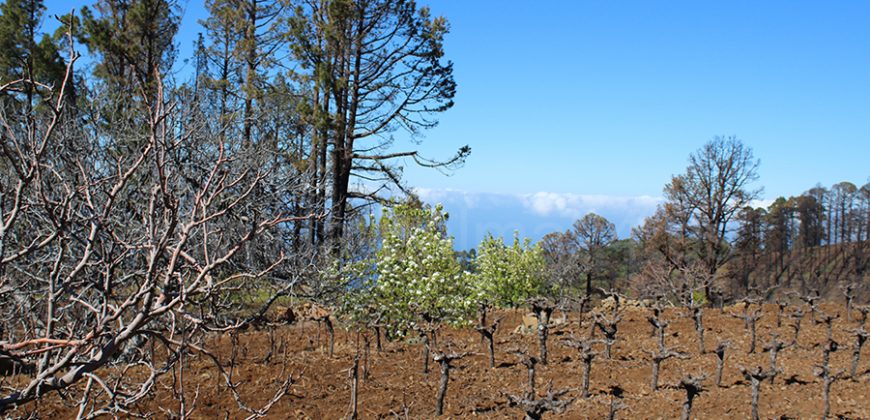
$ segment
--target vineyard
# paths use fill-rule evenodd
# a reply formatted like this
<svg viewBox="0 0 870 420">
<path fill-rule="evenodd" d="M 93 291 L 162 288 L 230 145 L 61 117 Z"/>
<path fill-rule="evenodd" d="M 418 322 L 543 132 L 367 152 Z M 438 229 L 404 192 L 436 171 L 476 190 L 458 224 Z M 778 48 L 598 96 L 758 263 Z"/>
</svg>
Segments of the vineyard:
<svg viewBox="0 0 870 420">
<path fill-rule="evenodd" d="M 547 365 L 540 362 L 538 337 L 523 310 L 502 310 L 488 315 L 500 321 L 494 335 L 495 367 L 491 369 L 486 341 L 472 328 L 441 328 L 432 349 L 436 358 L 441 350 L 465 355 L 453 361 L 443 407 L 445 417 L 519 418 L 525 411 L 516 398 L 546 401 L 548 390 L 557 396 L 540 407 L 545 418 L 604 418 L 611 414 L 623 418 L 678 418 L 688 397 L 684 379 L 698 378 L 699 392 L 692 401 L 691 414 L 700 418 L 751 417 L 754 372 L 766 377 L 758 385 L 757 408 L 760 418 L 802 418 L 823 416 L 825 381 L 830 384 L 830 418 L 870 418 L 870 362 L 865 356 L 853 367 L 857 347 L 866 307 L 854 308 L 848 321 L 844 305 L 822 304 L 814 311 L 800 305 L 785 307 L 777 327 L 778 305 L 740 304 L 703 311 L 705 345 L 702 354 L 691 311 L 683 308 L 663 308 L 656 316 L 652 308 L 620 307 L 618 327 L 609 359 L 605 354 L 604 334 L 599 329 L 590 340 L 590 331 L 601 308 L 585 314 L 556 312 L 550 322 Z M 424 373 L 424 346 L 418 340 L 382 341 L 379 350 L 374 335 L 338 330 L 333 356 L 329 358 L 326 331 L 311 321 L 213 338 L 213 353 L 233 369 L 232 380 L 240 397 L 253 407 L 265 406 L 285 379 L 293 377 L 288 392 L 273 404 L 267 418 L 349 418 L 352 414 L 352 368 L 356 359 L 358 418 L 429 418 L 435 415 L 441 367 L 430 359 L 428 373 Z M 186 403 L 196 418 L 244 417 L 231 392 L 218 385 L 220 374 L 207 357 L 192 356 L 184 364 Z M 161 407 L 178 407 L 177 375 L 163 377 L 150 399 L 142 404 L 139 414 L 161 415 Z M 38 403 L 44 417 L 68 417 L 77 411 L 76 403 L 53 395 Z M 662 359 L 656 391 L 652 390 L 653 353 L 660 353 L 660 339 L 673 356 Z M 576 343 L 584 341 L 591 345 L 586 350 L 591 357 L 588 394 L 583 393 L 584 351 Z M 752 331 L 741 317 L 757 313 L 755 351 L 751 351 Z M 716 384 L 717 350 L 725 342 L 721 380 Z M 529 396 L 529 365 L 534 366 L 534 395 Z M 776 370 L 771 367 L 771 349 L 777 347 Z M 597 319 L 607 321 L 613 314 L 609 307 Z M 828 343 L 828 324 L 830 320 L 833 345 Z M 795 325 L 802 320 L 795 343 Z M 665 325 L 663 332 L 652 324 Z M 821 368 L 829 354 L 829 365 Z"/>
</svg>

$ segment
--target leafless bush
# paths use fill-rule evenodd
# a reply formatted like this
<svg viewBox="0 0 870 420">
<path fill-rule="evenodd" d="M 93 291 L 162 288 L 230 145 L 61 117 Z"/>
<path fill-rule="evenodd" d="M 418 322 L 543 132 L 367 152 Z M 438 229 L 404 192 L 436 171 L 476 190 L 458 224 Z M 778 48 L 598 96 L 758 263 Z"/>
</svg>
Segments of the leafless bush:
<svg viewBox="0 0 870 420">
<path fill-rule="evenodd" d="M 543 418 L 544 413 L 549 412 L 559 413 L 563 412 L 565 408 L 573 402 L 573 399 L 560 400 L 569 390 L 552 391 L 552 382 L 549 382 L 546 396 L 538 399 L 534 393 L 528 393 L 524 396 L 508 395 L 511 406 L 519 406 L 525 413 L 525 420 L 539 420 Z"/>
<path fill-rule="evenodd" d="M 861 326 L 865 326 L 868 315 L 869 312 L 870 314 L 870 305 L 861 305 L 863 306 L 858 306 L 854 309 L 858 310 L 861 315 L 861 317 L 859 320 L 859 325 Z"/>
<path fill-rule="evenodd" d="M 528 378 L 528 384 L 527 391 L 530 395 L 534 395 L 536 392 L 536 366 L 539 360 L 525 351 L 518 349 L 511 352 L 519 358 L 519 363 L 526 367 Z"/>
<path fill-rule="evenodd" d="M 798 345 L 798 340 L 802 322 L 802 320 L 805 315 L 802 309 L 798 308 L 789 316 L 793 319 L 792 327 L 794 331 L 793 339 L 791 345 L 796 346 Z"/>
<path fill-rule="evenodd" d="M 455 360 L 461 359 L 468 355 L 468 353 L 452 353 L 438 352 L 433 356 L 433 360 L 439 364 L 441 368 L 441 375 L 439 385 L 439 389 L 436 402 L 436 415 L 441 416 L 443 413 L 443 406 L 449 381 L 449 374 L 452 367 L 451 363 Z"/>
<path fill-rule="evenodd" d="M 816 376 L 822 379 L 822 401 L 824 401 L 824 405 L 822 408 L 822 419 L 827 419 L 831 412 L 831 386 L 834 382 L 843 378 L 843 371 L 835 372 L 837 373 L 831 372 L 830 366 L 826 364 L 820 366 L 816 366 Z"/>
<path fill-rule="evenodd" d="M 584 366 L 581 383 L 581 394 L 583 398 L 589 398 L 589 389 L 592 361 L 597 354 L 592 347 L 596 340 L 579 340 L 571 338 L 571 339 L 565 340 L 565 344 L 570 347 L 577 349 L 581 360 Z"/>
<path fill-rule="evenodd" d="M 779 328 L 782 326 L 782 316 L 785 311 L 789 306 L 789 302 L 784 300 L 779 300 L 776 302 L 777 308 L 775 323 L 776 321 L 776 327 Z"/>
<path fill-rule="evenodd" d="M 75 55 L 72 51 L 65 79 L 57 89 L 27 79 L 0 86 L 0 95 L 16 85 L 29 85 L 50 99 L 28 125 L 20 126 L 0 115 L 2 145 L 0 160 L 0 311 L 7 315 L 0 339 L 0 355 L 33 368 L 31 379 L 9 389 L 0 399 L 0 414 L 56 391 L 79 402 L 81 418 L 113 413 L 131 414 L 137 403 L 151 394 L 158 379 L 175 370 L 175 394 L 180 396 L 179 416 L 192 410 L 184 396 L 184 373 L 179 362 L 190 353 L 213 359 L 240 408 L 258 418 L 286 393 L 292 381 L 288 377 L 267 404 L 258 409 L 243 404 L 227 363 L 236 363 L 212 356 L 205 344 L 209 332 L 228 333 L 261 321 L 269 306 L 292 290 L 300 272 L 288 268 L 279 247 L 263 253 L 248 252 L 286 224 L 302 219 L 268 204 L 270 189 L 280 187 L 284 193 L 293 193 L 288 184 L 276 184 L 266 149 L 254 153 L 229 139 L 220 142 L 194 108 L 184 107 L 158 83 L 153 96 L 144 98 L 129 126 L 95 124 L 84 131 L 73 118 L 65 118 L 66 96 Z M 142 351 L 145 342 L 154 343 L 166 352 Z M 258 300 L 247 299 L 256 287 Z"/>
<path fill-rule="evenodd" d="M 726 340 L 718 343 L 714 351 L 717 357 L 717 363 L 715 379 L 715 384 L 717 387 L 721 385 L 722 374 L 724 365 L 725 357 L 725 353 L 726 349 L 731 345 L 730 341 Z"/>
<path fill-rule="evenodd" d="M 846 299 L 846 316 L 847 322 L 851 322 L 851 314 L 853 302 L 855 296 L 854 292 L 856 288 L 860 284 L 856 283 L 848 283 L 844 285 L 843 284 L 842 288 L 844 295 Z"/>
<path fill-rule="evenodd" d="M 548 354 L 547 343 L 548 339 L 550 318 L 554 308 L 552 304 L 548 299 L 542 298 L 535 298 L 528 301 L 538 322 L 537 330 L 538 334 L 540 354 L 540 363 L 546 365 L 548 360 Z"/>
<path fill-rule="evenodd" d="M 868 333 L 863 326 L 859 328 L 852 331 L 856 337 L 856 341 L 853 350 L 853 357 L 850 370 L 850 376 L 853 380 L 857 380 L 857 368 L 860 360 L 860 356 L 862 347 L 868 338 Z"/>
<path fill-rule="evenodd" d="M 685 359 L 689 357 L 686 354 L 672 349 L 662 347 L 656 352 L 650 352 L 652 360 L 651 388 L 653 392 L 658 390 L 658 382 L 661 363 L 670 358 L 676 358 Z"/>
<path fill-rule="evenodd" d="M 761 383 L 776 373 L 769 371 L 763 371 L 759 365 L 753 370 L 748 370 L 741 366 L 739 369 L 745 379 L 749 381 L 751 385 L 751 420 L 759 420 L 758 408 Z"/>
<path fill-rule="evenodd" d="M 755 311 L 750 314 L 745 313 L 741 315 L 732 314 L 732 318 L 733 317 L 744 320 L 744 323 L 748 326 L 750 333 L 750 343 L 748 351 L 750 354 L 755 352 L 756 342 L 757 321 L 762 317 L 761 308 L 757 308 Z"/>
<path fill-rule="evenodd" d="M 776 333 L 772 333 L 771 336 L 770 341 L 764 345 L 763 350 L 770 353 L 770 366 L 769 371 L 773 373 L 770 377 L 771 384 L 774 383 L 777 372 L 779 371 L 777 365 L 777 358 L 780 351 L 785 348 L 785 343 L 779 340 Z"/>
<path fill-rule="evenodd" d="M 607 318 L 598 314 L 595 319 L 594 324 L 604 335 L 605 353 L 605 357 L 609 359 L 611 358 L 611 349 L 616 340 L 616 336 L 618 331 L 618 325 L 621 320 L 621 316 L 616 316 L 613 318 Z"/>
<path fill-rule="evenodd" d="M 494 342 L 494 334 L 498 327 L 501 321 L 501 318 L 494 320 L 494 322 L 488 326 L 484 324 L 476 326 L 476 330 L 480 333 L 483 339 L 485 339 L 488 345 L 490 367 L 495 369 Z"/>
<path fill-rule="evenodd" d="M 668 320 L 663 320 L 659 318 L 659 311 L 654 316 L 648 317 L 648 322 L 653 326 L 652 334 L 658 336 L 658 343 L 659 347 L 665 347 L 665 333 L 666 329 L 669 324 Z"/>
<path fill-rule="evenodd" d="M 677 387 L 684 389 L 686 393 L 686 398 L 683 404 L 681 416 L 681 420 L 689 420 L 691 417 L 691 411 L 694 399 L 697 396 L 705 390 L 701 384 L 701 383 L 706 377 L 702 375 L 698 376 L 689 375 L 681 379 L 681 380 Z"/>
</svg>

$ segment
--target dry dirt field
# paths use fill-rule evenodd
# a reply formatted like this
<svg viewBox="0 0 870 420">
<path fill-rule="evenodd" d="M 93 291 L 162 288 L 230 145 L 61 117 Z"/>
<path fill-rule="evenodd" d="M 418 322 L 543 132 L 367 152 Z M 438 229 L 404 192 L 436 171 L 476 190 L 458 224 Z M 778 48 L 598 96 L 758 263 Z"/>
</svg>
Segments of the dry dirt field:
<svg viewBox="0 0 870 420">
<path fill-rule="evenodd" d="M 560 343 L 572 335 L 588 336 L 588 322 L 579 327 L 576 314 L 572 314 L 567 325 L 554 328 L 550 337 L 550 364 L 537 366 L 537 389 L 542 393 L 550 380 L 554 389 L 571 389 L 564 398 L 575 399 L 562 414 L 546 414 L 544 418 L 599 419 L 608 417 L 612 385 L 624 390 L 619 418 L 679 418 L 684 391 L 673 386 L 686 374 L 706 373 L 705 390 L 695 401 L 692 415 L 697 418 L 750 418 L 750 386 L 737 367 L 769 366 L 769 354 L 761 350 L 774 331 L 786 342 L 792 341 L 791 319 L 784 317 L 782 328 L 774 328 L 776 306 L 767 305 L 758 326 L 757 353 L 748 354 L 749 335 L 742 321 L 727 314 L 741 312 L 740 308 L 708 309 L 704 311 L 706 354 L 698 354 L 697 339 L 692 320 L 683 309 L 667 309 L 664 318 L 670 321 L 666 337 L 667 345 L 689 353 L 688 360 L 669 359 L 662 364 L 659 391 L 650 391 L 651 365 L 649 351 L 656 349 L 656 338 L 650 336 L 649 309 L 624 309 L 611 361 L 600 354 L 593 361 L 589 398 L 582 398 L 579 390 L 582 367 L 575 350 Z M 356 349 L 356 334 L 338 330 L 334 358 L 326 357 L 324 333 L 318 346 L 316 324 L 280 326 L 271 340 L 267 332 L 250 330 L 238 336 L 238 364 L 233 376 L 245 401 L 255 408 L 268 400 L 280 382 L 292 373 L 296 379 L 289 393 L 273 407 L 266 418 L 327 419 L 345 418 L 349 413 L 350 390 L 348 374 Z M 537 355 L 537 336 L 511 333 L 521 321 L 522 312 L 508 311 L 495 314 L 504 318 L 496 336 L 496 369 L 488 368 L 488 354 L 478 333 L 471 329 L 442 329 L 438 344 L 449 344 L 454 350 L 474 353 L 454 363 L 445 403 L 445 418 L 521 418 L 522 410 L 510 406 L 505 394 L 521 394 L 527 385 L 527 371 L 508 350 L 525 348 Z M 435 363 L 428 374 L 422 374 L 421 345 L 411 342 L 384 342 L 383 352 L 376 351 L 373 340 L 368 365 L 368 379 L 360 380 L 359 407 L 360 418 L 434 418 L 434 407 L 440 373 Z M 774 383 L 762 383 L 759 408 L 761 418 L 820 418 L 822 411 L 822 381 L 814 375 L 813 366 L 821 362 L 826 332 L 824 324 L 813 325 L 808 314 L 804 319 L 798 346 L 782 350 L 778 363 L 783 370 Z M 186 369 L 188 405 L 196 396 L 194 418 L 244 418 L 209 361 L 192 357 Z M 870 354 L 863 355 L 856 378 L 845 378 L 834 383 L 831 392 L 831 417 L 870 419 Z M 822 305 L 825 312 L 842 314 L 834 323 L 834 339 L 841 344 L 830 360 L 834 371 L 849 371 L 855 336 L 848 331 L 857 327 L 857 321 L 846 323 L 844 306 Z M 167 415 L 159 407 L 178 407 L 170 389 L 171 376 L 166 378 L 143 410 L 161 419 Z M 38 416 L 45 418 L 67 418 L 75 412 L 54 395 L 39 403 Z M 728 349 L 721 388 L 712 383 L 717 357 L 711 352 L 718 340 L 730 339 L 733 345 Z M 228 358 L 232 348 L 228 337 L 218 337 L 212 347 Z M 273 356 L 264 361 L 273 341 Z"/>
</svg>

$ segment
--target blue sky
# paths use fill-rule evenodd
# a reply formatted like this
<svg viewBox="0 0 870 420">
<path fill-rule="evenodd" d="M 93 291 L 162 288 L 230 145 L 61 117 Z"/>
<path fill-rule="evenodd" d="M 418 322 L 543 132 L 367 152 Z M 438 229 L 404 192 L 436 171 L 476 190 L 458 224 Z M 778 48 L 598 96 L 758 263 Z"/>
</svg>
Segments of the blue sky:
<svg viewBox="0 0 870 420">
<path fill-rule="evenodd" d="M 764 200 L 798 194 L 818 183 L 827 186 L 846 180 L 862 185 L 870 179 L 870 2 L 746 1 L 712 2 L 686 1 L 547 1 L 419 1 L 452 23 L 445 47 L 447 57 L 455 63 L 455 76 L 459 86 L 455 107 L 442 115 L 438 127 L 427 132 L 420 146 L 399 140 L 397 147 L 416 147 L 429 157 L 447 157 L 467 143 L 474 150 L 465 167 L 448 177 L 436 171 L 417 169 L 408 161 L 404 178 L 429 201 L 442 201 L 453 215 L 451 226 L 459 247 L 473 246 L 486 229 L 509 235 L 515 229 L 536 239 L 549 230 L 563 230 L 586 211 L 596 211 L 616 222 L 621 236 L 652 210 L 665 182 L 685 168 L 688 155 L 715 135 L 738 135 L 761 160 L 759 186 L 765 187 Z M 181 59 L 188 57 L 204 11 L 200 1 L 188 0 L 178 41 Z M 89 2 L 45 0 L 52 14 Z"/>
</svg>

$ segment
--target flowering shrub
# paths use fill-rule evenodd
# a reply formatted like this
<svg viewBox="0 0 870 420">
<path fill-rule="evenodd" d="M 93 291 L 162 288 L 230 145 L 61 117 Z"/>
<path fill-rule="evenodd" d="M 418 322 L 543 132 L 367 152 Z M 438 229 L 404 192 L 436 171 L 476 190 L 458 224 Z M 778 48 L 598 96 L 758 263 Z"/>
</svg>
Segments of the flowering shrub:
<svg viewBox="0 0 870 420">
<path fill-rule="evenodd" d="M 401 204 L 389 209 L 384 209 L 379 225 L 380 246 L 374 257 L 374 262 L 358 262 L 355 268 L 347 267 L 358 274 L 360 265 L 373 267 L 373 275 L 349 292 L 343 305 L 352 318 L 372 317 L 371 313 L 376 312 L 381 324 L 387 327 L 390 334 L 396 336 L 403 335 L 418 322 L 444 322 L 456 324 L 467 322 L 475 306 L 473 288 L 467 282 L 466 274 L 462 271 L 453 249 L 453 239 L 447 235 L 445 222 L 448 216 L 440 205 L 433 207 L 410 204 Z"/>
<path fill-rule="evenodd" d="M 501 306 L 518 306 L 527 299 L 538 295 L 542 292 L 545 265 L 545 261 L 542 249 L 537 245 L 532 246 L 529 239 L 520 240 L 518 233 L 515 233 L 513 245 L 508 248 L 501 237 L 496 238 L 489 234 L 484 239 L 479 246 L 476 263 L 478 271 L 474 278 L 478 296 L 489 300 Z"/>
</svg>

